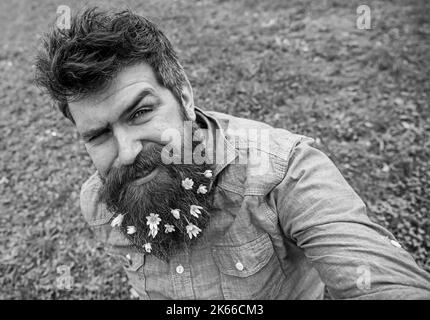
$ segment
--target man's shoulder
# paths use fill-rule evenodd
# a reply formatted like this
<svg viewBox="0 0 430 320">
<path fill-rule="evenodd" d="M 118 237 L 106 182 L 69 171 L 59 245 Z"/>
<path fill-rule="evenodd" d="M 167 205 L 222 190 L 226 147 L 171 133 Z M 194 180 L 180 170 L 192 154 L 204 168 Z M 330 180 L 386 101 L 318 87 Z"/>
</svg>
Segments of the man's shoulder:
<svg viewBox="0 0 430 320">
<path fill-rule="evenodd" d="M 262 151 L 281 157 L 286 154 L 289 155 L 289 149 L 302 140 L 314 140 L 311 138 L 300 134 L 294 133 L 286 129 L 273 127 L 272 125 L 259 121 L 235 116 L 215 111 L 207 111 L 206 113 L 221 122 L 221 125 L 225 132 L 227 138 L 235 139 L 239 142 L 247 142 L 247 147 L 255 147 Z M 269 138 L 270 145 L 264 145 L 264 139 L 268 136 Z M 255 146 L 252 142 L 262 142 Z"/>
<path fill-rule="evenodd" d="M 223 129 L 227 140 L 234 144 L 236 149 L 240 149 L 255 150 L 269 155 L 273 158 L 278 158 L 279 161 L 288 161 L 292 151 L 296 145 L 302 142 L 313 143 L 314 139 L 310 137 L 292 132 L 286 129 L 273 127 L 273 126 L 263 122 L 234 116 L 219 112 L 211 111 L 207 113 L 219 121 Z M 253 154 L 258 156 L 258 152 Z"/>
<path fill-rule="evenodd" d="M 232 186 L 232 179 L 224 179 L 225 183 L 228 183 L 230 188 L 238 190 L 242 189 L 243 194 L 265 194 L 278 184 L 279 184 L 286 174 L 288 168 L 288 164 L 296 146 L 302 143 L 312 144 L 315 141 L 311 138 L 303 135 L 297 134 L 285 129 L 277 128 L 263 122 L 237 117 L 222 113 L 216 112 L 208 113 L 219 121 L 224 122 L 225 131 L 225 135 L 228 141 L 233 144 L 238 153 L 238 157 L 235 162 L 229 165 L 229 169 L 226 173 L 232 172 L 236 177 L 238 174 L 246 176 L 236 186 Z"/>
</svg>

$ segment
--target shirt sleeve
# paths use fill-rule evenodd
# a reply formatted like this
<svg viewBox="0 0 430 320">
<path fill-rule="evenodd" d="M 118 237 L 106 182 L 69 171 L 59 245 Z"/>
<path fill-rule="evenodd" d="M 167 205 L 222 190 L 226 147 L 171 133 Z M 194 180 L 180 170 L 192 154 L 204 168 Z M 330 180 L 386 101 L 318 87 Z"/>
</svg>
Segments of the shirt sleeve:
<svg viewBox="0 0 430 320">
<path fill-rule="evenodd" d="M 294 148 L 288 161 L 288 168 L 282 181 L 273 191 L 274 199 L 282 229 L 286 237 L 292 239 L 303 251 L 308 260 L 314 265 L 333 298 L 338 299 L 430 299 L 430 275 L 418 267 L 411 255 L 402 248 L 391 233 L 368 218 L 365 204 L 350 186 L 330 159 L 322 152 L 312 146 L 313 139 L 303 138 Z"/>
</svg>

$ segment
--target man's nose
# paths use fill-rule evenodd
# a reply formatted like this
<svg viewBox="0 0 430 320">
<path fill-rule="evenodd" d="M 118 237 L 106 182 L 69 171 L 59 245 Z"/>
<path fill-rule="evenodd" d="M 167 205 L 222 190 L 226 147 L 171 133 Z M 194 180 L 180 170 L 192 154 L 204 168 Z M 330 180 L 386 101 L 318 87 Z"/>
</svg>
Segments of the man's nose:
<svg viewBox="0 0 430 320">
<path fill-rule="evenodd" d="M 128 132 L 124 130 L 119 129 L 114 133 L 118 147 L 118 153 L 116 161 L 117 166 L 129 165 L 134 163 L 136 157 L 142 150 L 142 144 L 141 140 L 136 137 Z"/>
</svg>

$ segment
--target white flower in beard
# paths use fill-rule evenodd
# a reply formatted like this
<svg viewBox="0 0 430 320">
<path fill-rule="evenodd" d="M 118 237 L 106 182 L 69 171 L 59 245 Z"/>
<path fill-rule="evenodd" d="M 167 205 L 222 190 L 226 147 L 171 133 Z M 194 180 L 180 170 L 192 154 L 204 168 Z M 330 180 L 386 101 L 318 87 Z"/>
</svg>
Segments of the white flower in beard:
<svg viewBox="0 0 430 320">
<path fill-rule="evenodd" d="M 186 226 L 186 231 L 190 239 L 192 239 L 193 235 L 195 238 L 202 230 L 193 224 L 191 223 Z"/>
<path fill-rule="evenodd" d="M 206 178 L 211 178 L 212 176 L 212 170 L 207 170 L 203 173 Z"/>
<path fill-rule="evenodd" d="M 137 231 L 135 226 L 127 226 L 127 234 L 133 234 L 137 232 L 135 231 Z"/>
<path fill-rule="evenodd" d="M 151 243 L 145 243 L 144 246 L 143 246 L 146 252 L 150 253 L 152 249 Z"/>
<path fill-rule="evenodd" d="M 175 227 L 173 225 L 169 224 L 165 224 L 164 227 L 165 225 L 165 233 L 175 232 L 173 231 L 175 231 Z"/>
<path fill-rule="evenodd" d="M 160 223 L 161 219 L 158 214 L 150 213 L 149 216 L 146 217 L 147 221 L 147 223 L 145 224 L 149 225 L 149 226 L 151 230 L 156 229 L 158 229 L 158 224 Z"/>
<path fill-rule="evenodd" d="M 158 214 L 150 213 L 150 215 L 146 217 L 147 221 L 147 225 L 149 225 L 150 230 L 149 234 L 154 238 L 158 232 L 158 224 L 160 223 L 161 219 Z"/>
<path fill-rule="evenodd" d="M 173 216 L 177 219 L 181 218 L 180 217 L 180 210 L 178 209 L 172 209 L 171 212 Z"/>
<path fill-rule="evenodd" d="M 120 227 L 122 223 L 124 217 L 125 216 L 121 214 L 117 214 L 119 215 L 117 216 L 113 219 L 111 223 L 111 227 Z"/>
<path fill-rule="evenodd" d="M 192 188 L 194 184 L 193 180 L 189 178 L 184 178 L 186 179 L 182 180 L 182 185 L 184 189 L 188 190 L 192 189 Z"/>
<path fill-rule="evenodd" d="M 190 208 L 190 214 L 196 217 L 197 218 L 199 218 L 199 213 L 200 215 L 202 214 L 200 210 L 204 208 L 203 207 L 195 205 L 191 205 Z"/>
<path fill-rule="evenodd" d="M 206 194 L 207 192 L 207 187 L 203 185 L 200 185 L 197 191 L 198 195 L 199 193 L 202 194 Z"/>
</svg>

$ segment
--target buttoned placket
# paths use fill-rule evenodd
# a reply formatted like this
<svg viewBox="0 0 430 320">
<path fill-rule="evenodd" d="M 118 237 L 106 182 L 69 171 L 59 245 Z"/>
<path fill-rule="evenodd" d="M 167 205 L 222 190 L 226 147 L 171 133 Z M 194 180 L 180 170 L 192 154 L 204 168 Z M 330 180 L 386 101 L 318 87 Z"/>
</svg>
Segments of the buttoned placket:
<svg viewBox="0 0 430 320">
<path fill-rule="evenodd" d="M 194 289 L 193 289 L 191 277 L 190 258 L 188 253 L 185 252 L 174 257 L 170 262 L 170 270 L 174 292 L 177 299 L 195 299 Z"/>
<path fill-rule="evenodd" d="M 205 113 L 204 111 L 197 107 L 194 108 L 199 116 L 199 113 L 203 115 L 202 119 L 206 124 L 207 128 L 208 128 L 206 140 L 212 142 L 206 146 L 207 150 L 205 151 L 210 154 L 216 158 L 210 159 L 216 163 L 217 163 L 219 155 L 221 154 L 221 163 L 218 163 L 215 167 L 213 174 L 214 177 L 209 184 L 208 190 L 211 190 L 216 176 L 226 167 L 231 163 L 238 157 L 238 153 L 235 147 L 225 134 L 224 130 L 219 121 L 215 118 Z M 209 120 L 210 119 L 215 123 L 215 127 Z M 217 136 L 217 130 L 219 130 L 220 136 Z M 226 129 L 228 132 L 228 123 Z"/>
</svg>

